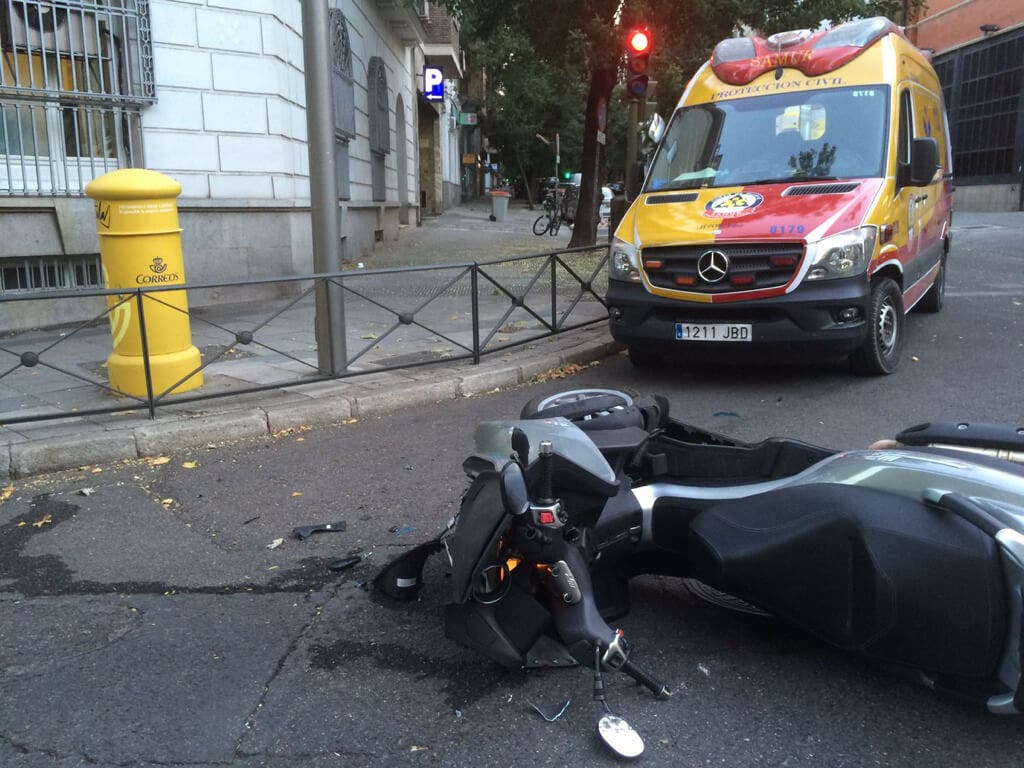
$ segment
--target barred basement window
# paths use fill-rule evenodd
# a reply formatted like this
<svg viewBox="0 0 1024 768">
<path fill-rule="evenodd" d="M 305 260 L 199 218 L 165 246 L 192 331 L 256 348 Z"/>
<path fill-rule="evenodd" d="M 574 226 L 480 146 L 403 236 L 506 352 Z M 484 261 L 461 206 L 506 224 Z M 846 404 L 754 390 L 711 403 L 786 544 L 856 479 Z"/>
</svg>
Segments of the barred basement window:
<svg viewBox="0 0 1024 768">
<path fill-rule="evenodd" d="M 82 194 L 88 181 L 111 170 L 141 164 L 140 107 L 155 101 L 154 94 L 148 0 L 0 0 L 0 195 Z"/>
<path fill-rule="evenodd" d="M 0 259 L 0 293 L 23 292 L 46 290 L 68 290 L 78 288 L 88 288 L 103 287 L 103 274 L 99 254 L 81 256 L 37 257 L 18 259 Z"/>
</svg>

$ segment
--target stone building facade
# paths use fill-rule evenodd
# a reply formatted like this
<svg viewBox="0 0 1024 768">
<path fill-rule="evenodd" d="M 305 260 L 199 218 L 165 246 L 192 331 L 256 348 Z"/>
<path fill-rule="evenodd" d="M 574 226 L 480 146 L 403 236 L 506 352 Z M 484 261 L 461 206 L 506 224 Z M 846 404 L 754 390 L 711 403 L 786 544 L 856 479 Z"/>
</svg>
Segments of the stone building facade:
<svg viewBox="0 0 1024 768">
<path fill-rule="evenodd" d="M 101 285 L 92 203 L 82 193 L 89 180 L 119 167 L 144 167 L 167 174 L 183 184 L 179 205 L 188 282 L 204 283 L 312 273 L 301 4 L 299 0 L 1 0 L 0 43 L 4 61 L 0 89 L 0 263 L 0 294 Z M 421 93 L 423 65 L 440 62 L 452 76 L 447 89 L 456 92 L 462 72 L 456 27 L 446 13 L 422 0 L 330 0 L 338 191 L 342 262 L 366 259 L 378 241 L 397 238 L 403 226 L 418 222 L 428 185 L 436 213 L 457 200 L 458 164 L 451 164 L 451 103 L 427 104 Z M 0 325 L 18 326 L 59 322 L 84 312 L 56 302 L 28 302 L 13 315 L 13 305 L 0 305 Z M 445 30 L 444 41 L 432 42 L 429 28 Z M 424 135 L 434 142 L 424 158 Z"/>
</svg>

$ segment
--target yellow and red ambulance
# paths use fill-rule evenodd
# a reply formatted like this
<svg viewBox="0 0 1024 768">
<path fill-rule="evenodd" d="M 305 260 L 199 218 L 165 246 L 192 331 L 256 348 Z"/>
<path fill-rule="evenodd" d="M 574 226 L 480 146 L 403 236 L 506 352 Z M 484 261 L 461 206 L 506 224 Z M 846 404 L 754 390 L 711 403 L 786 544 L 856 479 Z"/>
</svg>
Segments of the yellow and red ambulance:
<svg viewBox="0 0 1024 768">
<path fill-rule="evenodd" d="M 617 227 L 610 247 L 608 301 L 612 336 L 626 344 L 634 364 L 648 364 L 666 352 L 693 351 L 848 356 L 855 371 L 868 374 L 890 374 L 899 363 L 908 311 L 915 307 L 934 312 L 942 308 L 952 212 L 952 173 L 947 121 L 939 81 L 926 56 L 887 18 L 856 20 L 817 32 L 804 30 L 723 40 L 689 83 L 661 137 L 641 189 Z"/>
</svg>

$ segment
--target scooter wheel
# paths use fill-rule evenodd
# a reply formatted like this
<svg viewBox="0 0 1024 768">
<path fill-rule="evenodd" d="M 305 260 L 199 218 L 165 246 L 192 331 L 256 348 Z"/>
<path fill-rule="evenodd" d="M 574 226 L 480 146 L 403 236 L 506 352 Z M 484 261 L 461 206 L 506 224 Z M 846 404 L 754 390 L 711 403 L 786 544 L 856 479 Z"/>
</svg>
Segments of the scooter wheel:
<svg viewBox="0 0 1024 768">
<path fill-rule="evenodd" d="M 634 402 L 631 396 L 619 390 L 594 388 L 570 390 L 531 399 L 523 408 L 520 415 L 525 419 L 561 416 L 570 420 L 582 420 L 602 417 L 631 406 Z"/>
</svg>

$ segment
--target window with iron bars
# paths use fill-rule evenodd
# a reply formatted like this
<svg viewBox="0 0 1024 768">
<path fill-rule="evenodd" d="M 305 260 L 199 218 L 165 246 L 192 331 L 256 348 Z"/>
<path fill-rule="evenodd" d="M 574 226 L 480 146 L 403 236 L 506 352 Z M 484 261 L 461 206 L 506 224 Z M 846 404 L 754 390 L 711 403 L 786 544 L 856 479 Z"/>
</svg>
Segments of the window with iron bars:
<svg viewBox="0 0 1024 768">
<path fill-rule="evenodd" d="M 104 286 L 102 265 L 98 254 L 91 255 L 19 258 L 17 259 L 7 258 L 0 260 L 0 294 L 7 293 L 47 290 L 68 290 L 78 288 L 92 288 Z"/>
<path fill-rule="evenodd" d="M 82 194 L 88 181 L 111 170 L 141 164 L 140 108 L 155 101 L 148 0 L 0 0 L 0 196 Z"/>
<path fill-rule="evenodd" d="M 1024 29 L 1019 29 L 960 48 L 936 58 L 935 67 L 943 86 L 952 137 L 954 174 L 959 182 L 986 183 L 1017 182 L 1020 177 L 1020 164 L 1024 157 L 1024 137 L 1019 126 L 1021 102 L 1024 97 Z"/>
</svg>

